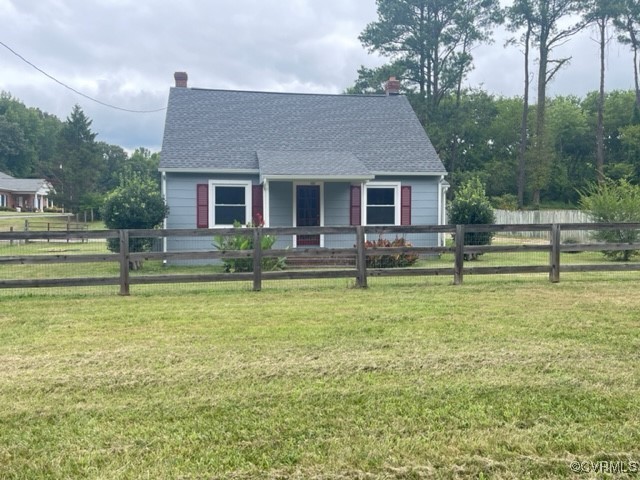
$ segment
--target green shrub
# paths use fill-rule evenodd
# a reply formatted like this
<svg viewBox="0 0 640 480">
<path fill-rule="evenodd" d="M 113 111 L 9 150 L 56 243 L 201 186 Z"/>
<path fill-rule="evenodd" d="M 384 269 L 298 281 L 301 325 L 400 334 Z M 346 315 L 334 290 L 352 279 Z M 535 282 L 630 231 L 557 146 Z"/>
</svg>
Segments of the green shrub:
<svg viewBox="0 0 640 480">
<path fill-rule="evenodd" d="M 478 178 L 473 178 L 462 184 L 449 207 L 449 224 L 491 224 L 495 223 L 495 218 L 493 209 L 490 202 L 485 193 L 484 187 Z M 467 232 L 464 238 L 465 245 L 490 245 L 494 236 L 494 232 Z M 467 260 L 476 260 L 480 254 L 464 255 Z"/>
<path fill-rule="evenodd" d="M 153 229 L 159 227 L 168 214 L 169 210 L 156 183 L 152 180 L 145 179 L 134 173 L 130 178 L 122 178 L 119 186 L 107 195 L 102 210 L 102 217 L 108 229 Z M 150 238 L 132 238 L 129 242 L 129 252 L 141 252 L 151 250 L 154 239 Z M 108 250 L 115 252 L 119 252 L 119 239 L 108 239 Z M 131 268 L 136 270 L 142 267 L 142 261 L 131 262 Z"/>
<path fill-rule="evenodd" d="M 5 206 L 1 207 L 0 206 L 0 211 L 9 212 L 16 212 L 16 209 L 11 207 Z"/>
<path fill-rule="evenodd" d="M 45 213 L 64 213 L 62 208 L 56 207 L 46 207 L 48 208 L 44 208 L 43 211 Z"/>
<path fill-rule="evenodd" d="M 411 266 L 418 260 L 418 256 L 414 254 L 402 253 L 403 254 L 381 255 L 367 255 L 366 263 L 368 268 L 399 268 Z M 392 241 L 386 239 L 381 236 L 375 241 L 365 241 L 365 249 L 380 248 L 407 247 L 413 246 L 405 238 L 397 237 Z"/>
<path fill-rule="evenodd" d="M 490 201 L 492 206 L 497 209 L 504 210 L 508 210 L 512 211 L 518 209 L 518 200 L 516 195 L 510 194 L 503 194 L 503 195 L 491 197 Z"/>
<path fill-rule="evenodd" d="M 608 180 L 601 184 L 592 184 L 585 191 L 581 192 L 580 207 L 591 216 L 596 223 L 615 223 L 640 222 L 640 186 L 630 184 L 626 179 L 616 181 Z M 601 230 L 594 233 L 593 238 L 599 241 L 609 243 L 636 243 L 640 237 L 640 231 L 631 229 L 619 230 Z M 611 260 L 628 261 L 637 254 L 637 250 L 606 251 L 602 253 Z"/>
<path fill-rule="evenodd" d="M 240 234 L 227 236 L 219 235 L 214 237 L 213 244 L 217 249 L 226 251 L 233 250 L 253 250 L 253 235 L 249 233 L 245 235 Z M 224 271 L 228 273 L 249 272 L 253 272 L 253 258 L 247 258 L 223 259 Z M 285 259 L 276 257 L 263 257 L 261 264 L 263 271 L 284 270 Z M 262 235 L 261 240 L 261 247 L 263 252 L 272 248 L 278 237 L 271 235 Z M 255 224 L 251 222 L 246 225 L 247 228 L 261 228 L 262 224 Z M 235 222 L 233 227 L 239 229 L 244 227 L 239 222 Z"/>
</svg>

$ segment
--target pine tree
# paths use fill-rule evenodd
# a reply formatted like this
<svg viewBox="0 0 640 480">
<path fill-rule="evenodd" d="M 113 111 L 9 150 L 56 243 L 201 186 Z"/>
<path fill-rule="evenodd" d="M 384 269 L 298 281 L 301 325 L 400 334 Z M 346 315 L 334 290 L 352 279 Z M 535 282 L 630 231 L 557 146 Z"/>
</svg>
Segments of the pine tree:
<svg viewBox="0 0 640 480">
<path fill-rule="evenodd" d="M 92 203 L 104 165 L 96 140 L 96 134 L 91 131 L 92 122 L 84 113 L 80 107 L 76 105 L 60 131 L 55 156 L 58 167 L 55 201 L 68 211 L 78 212 L 84 207 Z"/>
</svg>

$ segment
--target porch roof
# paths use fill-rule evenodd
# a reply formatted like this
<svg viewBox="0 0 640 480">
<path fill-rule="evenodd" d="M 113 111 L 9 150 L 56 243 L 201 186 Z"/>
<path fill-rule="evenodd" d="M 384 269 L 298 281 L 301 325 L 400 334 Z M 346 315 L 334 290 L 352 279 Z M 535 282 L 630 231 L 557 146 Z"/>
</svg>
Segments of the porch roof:
<svg viewBox="0 0 640 480">
<path fill-rule="evenodd" d="M 369 180 L 374 178 L 373 174 L 353 153 L 344 151 L 310 150 L 258 150 L 257 155 L 261 181 L 277 179 L 323 180 Z"/>
</svg>

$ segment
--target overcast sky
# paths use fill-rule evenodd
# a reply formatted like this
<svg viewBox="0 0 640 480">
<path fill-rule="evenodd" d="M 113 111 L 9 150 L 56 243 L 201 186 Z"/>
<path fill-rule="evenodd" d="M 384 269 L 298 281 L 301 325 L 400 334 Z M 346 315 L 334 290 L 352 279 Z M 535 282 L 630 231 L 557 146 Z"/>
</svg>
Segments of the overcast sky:
<svg viewBox="0 0 640 480">
<path fill-rule="evenodd" d="M 205 88 L 327 93 L 339 93 L 354 82 L 359 65 L 374 67 L 385 61 L 367 53 L 357 38 L 367 23 L 376 19 L 375 0 L 0 0 L 0 40 L 46 72 L 74 88 L 104 102 L 130 109 L 147 110 L 165 107 L 174 71 L 188 71 L 190 86 Z M 142 145 L 156 151 L 161 147 L 164 113 L 142 114 L 127 113 L 103 107 L 67 90 L 46 77 L 0 46 L 0 89 L 9 92 L 28 106 L 36 107 L 65 119 L 76 102 L 93 121 L 93 129 L 99 140 L 119 145 L 130 150 Z M 467 82 L 467 86 L 480 86 L 494 94 L 510 96 L 522 94 L 522 54 L 516 47 L 504 47 L 504 35 L 499 32 L 495 44 L 474 50 L 475 68 Z M 598 51 L 592 30 L 570 41 L 559 54 L 572 55 L 571 65 L 560 72 L 548 93 L 581 95 L 598 88 Z M 633 86 L 632 61 L 627 48 L 611 41 L 608 52 L 607 89 L 627 89 Z"/>
</svg>

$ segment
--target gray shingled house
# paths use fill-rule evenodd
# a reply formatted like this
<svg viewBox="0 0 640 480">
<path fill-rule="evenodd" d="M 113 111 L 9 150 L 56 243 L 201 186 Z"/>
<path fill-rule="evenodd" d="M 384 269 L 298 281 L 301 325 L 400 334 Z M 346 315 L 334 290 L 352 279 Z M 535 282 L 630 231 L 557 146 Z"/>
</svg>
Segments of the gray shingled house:
<svg viewBox="0 0 640 480">
<path fill-rule="evenodd" d="M 311 226 L 443 224 L 445 217 L 446 170 L 405 96 L 399 94 L 400 83 L 393 78 L 388 82 L 386 95 L 342 95 L 275 93 L 188 88 L 186 72 L 176 72 L 176 86 L 170 90 L 160 165 L 163 189 L 170 211 L 165 227 L 181 229 L 227 227 L 237 221 L 243 224 L 258 220 L 271 227 Z M 284 242 L 290 246 L 324 246 L 324 239 L 315 235 L 301 238 L 289 238 Z"/>
</svg>

